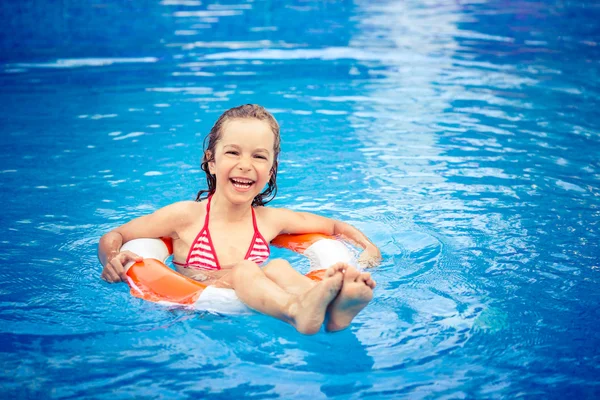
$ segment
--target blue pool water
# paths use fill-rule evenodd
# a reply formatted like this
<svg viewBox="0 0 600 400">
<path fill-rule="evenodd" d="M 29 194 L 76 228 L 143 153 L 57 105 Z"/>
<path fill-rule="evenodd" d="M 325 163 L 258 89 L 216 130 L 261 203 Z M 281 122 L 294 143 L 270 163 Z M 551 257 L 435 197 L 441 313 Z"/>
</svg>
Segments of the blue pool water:
<svg viewBox="0 0 600 400">
<path fill-rule="evenodd" d="M 4 398 L 412 398 L 596 398 L 600 393 L 600 159 L 600 7 L 596 1 L 468 1 L 236 2 L 94 0 L 89 2 L 28 0 L 1 3 L 0 12 L 0 191 L 2 199 L 0 254 L 0 388 Z M 365 232 L 382 249 L 383 262 L 372 274 L 378 282 L 374 300 L 345 332 L 305 337 L 285 324 L 263 316 L 228 317 L 162 307 L 130 297 L 127 286 L 102 282 L 95 249 L 100 236 L 115 226 L 176 201 L 192 199 L 205 182 L 199 167 L 202 139 L 223 109 L 248 102 L 260 103 L 273 112 L 283 128 L 279 194 L 273 205 L 311 211 L 350 222 Z M 278 250 L 274 255 L 289 258 L 305 272 L 308 263 L 297 255 Z"/>
</svg>

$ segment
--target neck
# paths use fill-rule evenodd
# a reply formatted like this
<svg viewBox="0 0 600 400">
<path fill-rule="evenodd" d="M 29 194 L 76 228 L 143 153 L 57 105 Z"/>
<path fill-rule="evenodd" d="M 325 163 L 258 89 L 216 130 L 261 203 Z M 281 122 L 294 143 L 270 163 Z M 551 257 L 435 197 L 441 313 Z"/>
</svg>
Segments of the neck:
<svg viewBox="0 0 600 400">
<path fill-rule="evenodd" d="M 238 222 L 246 219 L 251 212 L 252 200 L 248 202 L 237 204 L 232 203 L 226 198 L 215 193 L 211 199 L 211 207 L 210 212 L 212 218 L 216 217 L 221 220 L 229 222 Z"/>
</svg>

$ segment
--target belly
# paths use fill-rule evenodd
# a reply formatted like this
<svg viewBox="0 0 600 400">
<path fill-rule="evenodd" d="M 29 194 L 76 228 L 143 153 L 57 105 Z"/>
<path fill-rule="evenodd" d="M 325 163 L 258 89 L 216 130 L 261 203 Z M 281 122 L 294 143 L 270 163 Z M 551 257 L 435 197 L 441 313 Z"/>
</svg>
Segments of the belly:
<svg viewBox="0 0 600 400">
<path fill-rule="evenodd" d="M 176 270 L 183 275 L 190 278 L 204 283 L 209 285 L 220 279 L 226 275 L 231 271 L 231 266 L 224 267 L 219 270 L 206 270 L 191 268 L 190 267 L 186 268 L 181 266 L 176 266 Z"/>
</svg>

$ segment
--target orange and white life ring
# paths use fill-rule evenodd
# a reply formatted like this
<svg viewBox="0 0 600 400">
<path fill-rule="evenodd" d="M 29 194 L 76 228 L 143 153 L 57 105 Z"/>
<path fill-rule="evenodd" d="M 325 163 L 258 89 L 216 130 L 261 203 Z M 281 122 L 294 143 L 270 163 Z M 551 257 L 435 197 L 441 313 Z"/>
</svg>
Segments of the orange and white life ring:
<svg viewBox="0 0 600 400">
<path fill-rule="evenodd" d="M 128 250 L 144 258 L 141 262 L 126 264 L 127 281 L 131 289 L 131 295 L 149 301 L 169 305 L 177 305 L 184 306 L 199 310 L 228 314 L 240 314 L 253 312 L 244 303 L 240 301 L 232 289 L 217 288 L 189 278 L 166 266 L 165 262 L 172 253 L 172 243 L 170 239 L 151 239 L 143 238 L 130 241 L 122 246 L 121 251 Z M 305 234 L 301 235 L 280 235 L 270 243 L 278 247 L 287 248 L 308 257 L 310 261 L 310 271 L 305 275 L 314 280 L 321 280 L 325 269 L 337 262 L 345 262 L 356 266 L 354 255 L 347 246 L 340 241 L 328 236 L 320 234 Z"/>
</svg>

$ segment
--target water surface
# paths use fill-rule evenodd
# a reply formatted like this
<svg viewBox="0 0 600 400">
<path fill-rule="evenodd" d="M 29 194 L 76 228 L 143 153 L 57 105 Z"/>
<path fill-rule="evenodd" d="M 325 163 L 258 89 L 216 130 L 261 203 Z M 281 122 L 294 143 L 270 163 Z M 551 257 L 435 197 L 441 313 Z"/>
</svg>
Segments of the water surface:
<svg viewBox="0 0 600 400">
<path fill-rule="evenodd" d="M 0 333 L 3 393 L 12 398 L 205 398 L 595 398 L 600 393 L 599 276 L 599 113 L 600 7 L 594 2 L 417 1 L 345 2 L 223 2 L 216 4 L 194 1 L 131 2 L 108 0 L 82 4 L 66 1 L 52 7 L 38 0 L 1 5 L 0 190 L 5 211 L 0 216 L 5 234 L 0 246 Z M 101 282 L 96 252 L 98 237 L 115 226 L 176 201 L 193 199 L 204 184 L 200 163 L 202 140 L 222 111 L 242 103 L 260 103 L 274 113 L 283 131 L 276 206 L 314 212 L 355 224 L 381 248 L 384 260 L 372 273 L 378 282 L 374 300 L 345 332 L 304 337 L 282 323 L 263 316 L 229 317 L 166 308 L 130 297 L 126 286 Z M 278 249 L 274 254 L 289 259 L 303 272 L 309 266 L 304 258 Z"/>
</svg>

